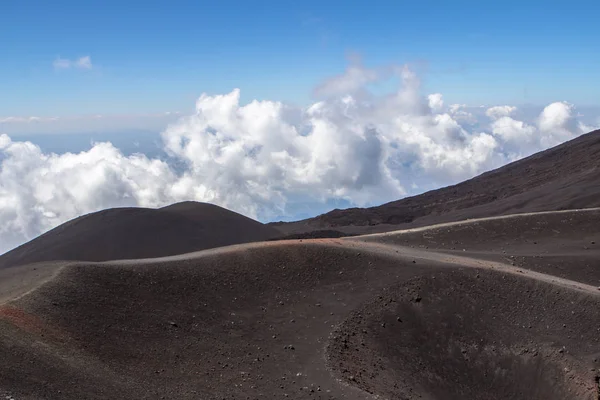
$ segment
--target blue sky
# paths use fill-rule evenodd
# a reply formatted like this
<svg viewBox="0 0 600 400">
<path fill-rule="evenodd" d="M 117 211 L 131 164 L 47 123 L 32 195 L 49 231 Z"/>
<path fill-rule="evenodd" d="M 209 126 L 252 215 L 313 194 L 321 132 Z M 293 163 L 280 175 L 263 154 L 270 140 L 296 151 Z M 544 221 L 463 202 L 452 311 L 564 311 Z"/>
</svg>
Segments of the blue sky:
<svg viewBox="0 0 600 400">
<path fill-rule="evenodd" d="M 242 91 L 242 100 L 267 99 L 303 104 L 311 102 L 312 88 L 323 79 L 344 70 L 349 52 L 360 54 L 366 66 L 410 63 L 417 65 L 427 90 L 443 93 L 448 103 L 522 104 L 527 103 L 542 105 L 562 99 L 580 105 L 599 105 L 597 85 L 600 80 L 600 47 L 596 21 L 600 6 L 594 1 L 515 1 L 491 2 L 469 1 L 300 1 L 76 1 L 23 1 L 4 1 L 0 7 L 0 116 L 152 113 L 173 110 L 189 111 L 201 92 L 226 93 L 238 86 Z M 89 55 L 94 66 L 90 69 L 55 69 L 52 64 L 58 57 L 72 60 Z"/>
</svg>

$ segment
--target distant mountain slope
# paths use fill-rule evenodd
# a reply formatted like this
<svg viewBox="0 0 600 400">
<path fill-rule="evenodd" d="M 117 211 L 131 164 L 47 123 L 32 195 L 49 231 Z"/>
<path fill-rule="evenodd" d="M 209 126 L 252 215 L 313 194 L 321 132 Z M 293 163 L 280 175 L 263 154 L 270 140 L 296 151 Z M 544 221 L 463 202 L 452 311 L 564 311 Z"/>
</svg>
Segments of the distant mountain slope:
<svg viewBox="0 0 600 400">
<path fill-rule="evenodd" d="M 234 244 L 267 240 L 280 234 L 276 229 L 236 213 L 211 204 L 191 202 L 183 202 L 159 209 L 133 208 L 114 208 L 82 216 L 72 220 L 5 254 L 0 257 L 0 268 L 42 261 L 63 260 L 100 261 L 124 259 L 150 258 L 184 253 Z"/>
<path fill-rule="evenodd" d="M 399 229 L 465 219 L 523 212 L 546 211 L 600 206 L 600 129 L 555 147 L 499 168 L 458 184 L 371 208 L 354 208 L 342 210 L 337 209 L 314 218 L 290 223 L 271 223 L 286 235 L 327 229 L 333 229 L 347 233 L 365 233 Z"/>
</svg>

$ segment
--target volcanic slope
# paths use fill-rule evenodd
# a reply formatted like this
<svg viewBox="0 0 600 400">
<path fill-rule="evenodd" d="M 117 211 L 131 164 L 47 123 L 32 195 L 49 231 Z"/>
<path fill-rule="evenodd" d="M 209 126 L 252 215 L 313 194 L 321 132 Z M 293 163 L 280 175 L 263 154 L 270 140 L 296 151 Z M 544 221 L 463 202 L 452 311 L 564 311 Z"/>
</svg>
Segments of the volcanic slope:
<svg viewBox="0 0 600 400">
<path fill-rule="evenodd" d="M 96 261 L 149 258 L 179 254 L 227 245 L 268 240 L 281 235 L 277 230 L 244 216 L 212 204 L 193 202 L 183 202 L 159 209 L 137 208 L 119 208 L 109 209 L 85 215 L 65 223 L 0 257 L 0 268 L 43 261 L 63 260 Z"/>
<path fill-rule="evenodd" d="M 598 271 L 598 255 L 582 248 L 584 242 L 600 241 L 600 212 L 593 210 L 519 216 L 504 219 L 488 219 L 417 232 L 334 239 L 299 240 L 243 244 L 170 257 L 97 263 L 66 262 L 9 268 L 29 284 L 20 289 L 0 281 L 0 335 L 0 394 L 16 399 L 158 399 L 162 398 L 243 399 L 283 398 L 302 399 L 573 399 L 598 400 L 597 372 L 600 367 L 600 291 L 596 286 L 597 272 L 582 272 L 576 262 L 565 267 L 562 278 L 529 268 L 529 258 L 514 266 L 502 259 L 501 238 L 522 233 L 506 251 L 537 257 L 537 245 L 551 247 L 563 242 L 571 257 L 584 256 L 594 267 L 584 271 Z M 465 251 L 446 248 L 447 238 L 460 241 Z M 33 267 L 51 271 L 41 278 L 29 276 Z M 444 244 L 433 250 L 431 240 Z"/>
<path fill-rule="evenodd" d="M 275 223 L 271 224 L 287 235 L 322 230 L 330 230 L 351 234 L 374 233 L 460 220 L 518 213 L 594 207 L 600 207 L 600 129 L 557 146 L 455 185 L 370 208 L 337 209 L 314 218 L 290 223 Z"/>
</svg>

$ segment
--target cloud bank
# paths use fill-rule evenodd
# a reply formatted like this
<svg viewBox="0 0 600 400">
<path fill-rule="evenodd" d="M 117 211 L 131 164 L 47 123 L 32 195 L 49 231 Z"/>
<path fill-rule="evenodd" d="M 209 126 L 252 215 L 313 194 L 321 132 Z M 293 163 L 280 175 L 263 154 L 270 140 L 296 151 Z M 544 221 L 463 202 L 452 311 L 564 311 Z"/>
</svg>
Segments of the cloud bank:
<svg viewBox="0 0 600 400">
<path fill-rule="evenodd" d="M 167 111 L 158 113 L 111 115 L 102 115 L 54 116 L 0 116 L 0 132 L 16 137 L 20 135 L 37 134 L 62 134 L 99 132 L 120 132 L 136 130 L 158 132 L 169 124 L 178 120 L 182 114 L 180 111 Z"/>
<path fill-rule="evenodd" d="M 78 215 L 110 207 L 123 206 L 157 207 L 183 200 L 192 200 L 212 202 L 264 221 L 291 214 L 290 204 L 300 199 L 316 213 L 324 211 L 324 202 L 339 199 L 358 206 L 378 204 L 429 189 L 454 183 L 575 137 L 592 129 L 580 122 L 574 106 L 563 101 L 547 105 L 537 117 L 526 121 L 515 119 L 516 107 L 502 106 L 470 108 L 464 105 L 445 105 L 442 94 L 422 94 L 418 77 L 407 67 L 395 68 L 402 85 L 397 91 L 384 95 L 369 94 L 368 85 L 381 76 L 356 64 L 341 75 L 325 82 L 316 89 L 324 98 L 305 108 L 297 108 L 275 101 L 253 101 L 242 106 L 238 89 L 219 95 L 203 94 L 197 101 L 194 113 L 169 125 L 162 134 L 164 150 L 169 157 L 161 160 L 141 154 L 126 156 L 110 143 L 95 143 L 89 150 L 78 153 L 45 154 L 35 144 L 13 140 L 6 134 L 0 135 L 0 252 L 6 251 Z"/>
</svg>

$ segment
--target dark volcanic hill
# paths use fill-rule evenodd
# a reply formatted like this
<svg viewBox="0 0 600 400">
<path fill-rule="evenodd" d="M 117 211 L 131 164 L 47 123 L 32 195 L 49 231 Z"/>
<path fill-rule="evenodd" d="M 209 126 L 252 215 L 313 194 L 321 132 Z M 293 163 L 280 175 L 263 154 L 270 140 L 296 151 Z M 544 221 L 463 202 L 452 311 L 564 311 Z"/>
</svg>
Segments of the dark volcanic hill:
<svg viewBox="0 0 600 400">
<path fill-rule="evenodd" d="M 268 240 L 280 234 L 276 229 L 236 213 L 211 204 L 192 202 L 183 202 L 159 209 L 135 208 L 114 208 L 81 216 L 57 227 L 0 257 L 0 268 L 43 261 L 61 260 L 100 261 L 123 259 L 151 258 L 186 253 L 211 248 L 235 244 Z"/>
<path fill-rule="evenodd" d="M 319 230 L 334 230 L 346 233 L 361 233 L 380 232 L 474 218 L 528 212 L 583 208 L 600 206 L 600 129 L 555 147 L 478 176 L 462 183 L 370 208 L 337 209 L 314 218 L 290 223 L 271 223 L 286 235 L 299 234 Z"/>
</svg>

